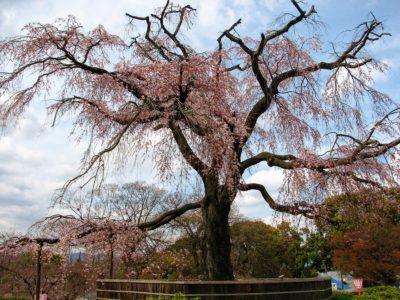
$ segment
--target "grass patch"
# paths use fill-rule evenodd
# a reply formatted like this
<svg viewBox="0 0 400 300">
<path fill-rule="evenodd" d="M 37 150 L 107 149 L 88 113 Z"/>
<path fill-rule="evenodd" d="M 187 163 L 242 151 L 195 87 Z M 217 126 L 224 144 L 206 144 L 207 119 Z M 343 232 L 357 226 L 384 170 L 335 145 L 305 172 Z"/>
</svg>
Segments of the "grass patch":
<svg viewBox="0 0 400 300">
<path fill-rule="evenodd" d="M 356 297 L 349 293 L 340 291 L 333 291 L 333 300 L 351 300 L 356 299 Z"/>
</svg>

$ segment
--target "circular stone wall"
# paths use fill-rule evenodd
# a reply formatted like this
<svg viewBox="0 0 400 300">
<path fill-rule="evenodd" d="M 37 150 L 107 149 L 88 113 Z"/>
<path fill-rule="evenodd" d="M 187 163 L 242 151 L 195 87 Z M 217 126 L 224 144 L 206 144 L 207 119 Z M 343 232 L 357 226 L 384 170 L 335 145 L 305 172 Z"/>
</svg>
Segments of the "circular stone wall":
<svg viewBox="0 0 400 300">
<path fill-rule="evenodd" d="M 314 300 L 329 299 L 332 295 L 330 278 L 308 278 L 304 279 L 273 279 L 251 280 L 223 281 L 170 281 L 148 280 L 112 280 L 102 279 L 97 281 L 97 300 L 109 300 L 114 299 L 128 300 L 145 299 L 148 297 L 163 297 L 167 299 L 175 294 L 180 293 L 184 294 L 188 298 L 198 297 L 202 300 L 209 300 L 213 299 L 222 300 L 234 299 L 259 300 Z"/>
</svg>

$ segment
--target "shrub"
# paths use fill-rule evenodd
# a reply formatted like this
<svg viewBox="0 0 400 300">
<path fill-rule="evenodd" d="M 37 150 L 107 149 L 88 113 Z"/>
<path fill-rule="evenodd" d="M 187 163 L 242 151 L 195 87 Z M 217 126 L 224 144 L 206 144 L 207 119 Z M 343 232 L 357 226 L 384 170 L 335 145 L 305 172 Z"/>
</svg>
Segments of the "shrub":
<svg viewBox="0 0 400 300">
<path fill-rule="evenodd" d="M 400 290 L 389 286 L 379 286 L 375 287 L 369 288 L 364 291 L 363 290 L 363 294 L 361 298 L 363 300 L 400 300 Z"/>
</svg>

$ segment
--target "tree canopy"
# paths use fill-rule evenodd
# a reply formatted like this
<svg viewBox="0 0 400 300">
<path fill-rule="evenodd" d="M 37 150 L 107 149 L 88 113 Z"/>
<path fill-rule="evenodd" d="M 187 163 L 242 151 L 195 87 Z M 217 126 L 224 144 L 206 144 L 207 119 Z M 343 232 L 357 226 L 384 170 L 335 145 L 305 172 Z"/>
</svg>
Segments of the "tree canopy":
<svg viewBox="0 0 400 300">
<path fill-rule="evenodd" d="M 62 117 L 72 119 L 78 137 L 89 136 L 90 143 L 80 173 L 66 183 L 56 196 L 56 201 L 60 201 L 71 186 L 92 183 L 94 188 L 100 184 L 108 158 L 116 155 L 125 160 L 134 156 L 138 149 L 150 151 L 161 178 L 171 177 L 178 166 L 183 176 L 197 176 L 202 182 L 204 194 L 201 199 L 162 213 L 158 218 L 137 225 L 143 230 L 156 228 L 193 209 L 202 209 L 207 255 L 207 275 L 213 279 L 233 279 L 233 273 L 229 254 L 230 244 L 228 217 L 230 208 L 239 191 L 258 190 L 269 206 L 276 211 L 316 218 L 320 216 L 323 199 L 329 195 L 371 187 L 376 189 L 397 184 L 398 168 L 390 168 L 398 165 L 399 123 L 399 108 L 388 96 L 374 88 L 371 72 L 384 71 L 386 67 L 367 53 L 368 46 L 387 35 L 381 22 L 371 15 L 369 20 L 356 26 L 352 39 L 339 45 L 325 45 L 315 30 L 318 20 L 314 6 L 307 8 L 300 1 L 292 0 L 292 12 L 275 28 L 267 28 L 257 37 L 243 37 L 236 33 L 242 20 L 228 25 L 208 51 L 198 51 L 186 43 L 183 32 L 190 30 L 195 10 L 190 5 L 180 6 L 168 2 L 148 17 L 126 13 L 129 22 L 144 24 L 144 32 L 127 41 L 108 33 L 102 25 L 86 32 L 73 16 L 57 20 L 52 24 L 31 23 L 25 26 L 21 35 L 0 41 L 0 95 L 8 100 L 1 104 L 0 113 L 5 126 L 19 119 L 30 104 L 39 97 L 47 99 L 49 114 L 55 126 Z M 262 163 L 284 170 L 285 180 L 281 200 L 274 199 L 263 185 L 246 181 L 246 172 Z M 311 29 L 305 37 L 293 30 L 301 23 L 309 24 Z"/>
</svg>

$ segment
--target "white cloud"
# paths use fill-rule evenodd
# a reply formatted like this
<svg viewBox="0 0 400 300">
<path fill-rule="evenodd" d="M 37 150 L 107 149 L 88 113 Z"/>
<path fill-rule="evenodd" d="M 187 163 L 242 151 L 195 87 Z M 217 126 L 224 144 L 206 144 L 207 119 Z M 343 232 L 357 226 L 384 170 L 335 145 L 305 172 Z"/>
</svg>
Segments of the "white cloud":
<svg viewBox="0 0 400 300">
<path fill-rule="evenodd" d="M 248 218 L 261 220 L 268 225 L 276 226 L 284 221 L 290 223 L 292 227 L 299 228 L 313 226 L 313 222 L 301 216 L 296 216 L 284 213 L 273 211 L 268 205 L 258 191 L 249 191 L 240 193 L 235 200 L 240 213 Z M 256 183 L 263 184 L 273 199 L 277 201 L 279 194 L 280 187 L 282 186 L 284 178 L 283 171 L 276 168 L 269 168 L 269 169 L 256 172 L 245 180 L 248 183 Z"/>
<path fill-rule="evenodd" d="M 272 214 L 272 211 L 259 192 L 253 190 L 251 191 L 242 192 L 236 197 L 235 201 L 238 207 L 241 214 L 254 218 L 261 218 Z M 255 173 L 245 180 L 248 183 L 259 183 L 264 185 L 269 193 L 273 199 L 277 199 L 279 195 L 279 190 L 283 182 L 283 172 L 280 170 L 275 168 L 271 168 L 267 170 L 262 170 Z"/>
<path fill-rule="evenodd" d="M 43 132 L 43 127 L 29 113 L 27 118 L 20 123 L 16 129 L 8 128 L 4 135 L 0 138 L 0 203 L 1 207 L 0 220 L 0 231 L 13 228 L 19 230 L 25 229 L 39 218 L 46 216 L 52 193 L 56 188 L 60 187 L 67 178 L 72 176 L 77 171 L 81 150 L 75 147 L 65 139 L 60 138 L 67 133 L 61 128 Z"/>
<path fill-rule="evenodd" d="M 395 33 L 394 31 L 393 36 L 386 37 L 379 41 L 371 45 L 372 50 L 375 51 L 385 51 L 383 52 L 399 50 L 400 48 L 400 36 L 396 31 Z"/>
<path fill-rule="evenodd" d="M 86 148 L 86 140 L 79 144 L 70 136 L 71 123 L 67 121 L 61 122 L 61 126 L 50 128 L 48 122 L 42 123 L 38 121 L 39 116 L 46 120 L 43 112 L 37 113 L 39 107 L 35 106 L 28 110 L 26 117 L 19 122 L 15 128 L 7 127 L 0 139 L 0 230 L 12 230 L 23 231 L 39 219 L 47 216 L 50 202 L 55 190 L 63 186 L 66 181 L 78 174 L 83 153 Z M 120 182 L 142 181 L 154 184 L 158 183 L 155 169 L 151 160 L 146 160 L 139 167 L 125 160 L 121 164 L 121 168 L 109 172 L 108 179 L 112 182 Z"/>
</svg>

